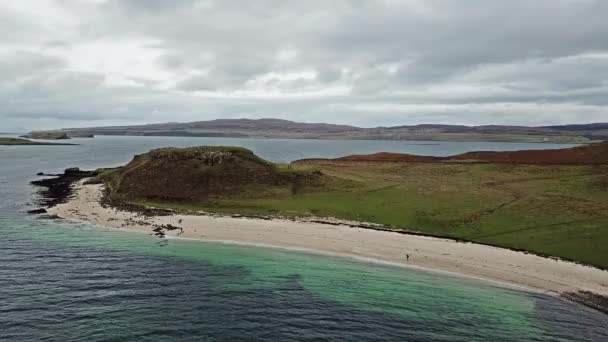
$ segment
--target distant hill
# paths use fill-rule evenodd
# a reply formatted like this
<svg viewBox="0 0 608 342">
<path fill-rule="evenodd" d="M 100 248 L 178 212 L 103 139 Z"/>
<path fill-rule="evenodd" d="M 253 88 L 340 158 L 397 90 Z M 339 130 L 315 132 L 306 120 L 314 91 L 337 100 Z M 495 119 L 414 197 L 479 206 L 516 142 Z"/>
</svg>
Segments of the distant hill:
<svg viewBox="0 0 608 342">
<path fill-rule="evenodd" d="M 427 124 L 404 126 L 365 128 L 353 126 L 322 123 L 304 123 L 278 119 L 216 119 L 216 120 L 181 123 L 172 122 L 146 125 L 70 128 L 52 131 L 66 134 L 71 137 L 82 136 L 106 135 L 158 136 L 234 137 L 251 138 L 333 139 L 358 140 L 387 140 L 476 141 L 534 142 L 573 143 L 584 143 L 608 140 L 608 123 L 602 123 L 535 127 L 490 125 L 476 126 Z"/>
</svg>

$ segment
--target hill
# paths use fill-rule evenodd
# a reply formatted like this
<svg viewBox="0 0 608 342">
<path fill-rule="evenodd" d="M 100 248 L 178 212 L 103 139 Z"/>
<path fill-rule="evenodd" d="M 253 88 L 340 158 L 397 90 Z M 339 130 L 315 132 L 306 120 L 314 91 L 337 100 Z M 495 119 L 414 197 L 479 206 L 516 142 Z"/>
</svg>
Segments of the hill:
<svg viewBox="0 0 608 342">
<path fill-rule="evenodd" d="M 447 125 L 426 124 L 407 126 L 364 128 L 355 126 L 320 123 L 303 123 L 277 119 L 217 119 L 217 120 L 177 123 L 173 122 L 146 125 L 72 128 L 50 131 L 54 134 L 65 133 L 68 137 L 101 135 L 170 136 L 229 137 L 254 138 L 332 139 L 381 140 L 416 140 L 475 141 L 536 142 L 571 143 L 584 143 L 594 141 L 608 140 L 608 124 L 565 125 L 536 127 L 491 125 L 479 126 Z"/>
<path fill-rule="evenodd" d="M 190 136 L 213 137 L 242 137 L 265 138 L 297 138 L 320 139 L 328 138 L 362 130 L 361 128 L 351 126 L 320 123 L 302 123 L 278 119 L 217 119 L 208 121 L 201 121 L 186 123 L 166 123 L 130 126 L 117 126 L 82 128 L 71 128 L 60 130 L 71 134 L 118 135 L 153 136 Z"/>
<path fill-rule="evenodd" d="M 314 184 L 320 180 L 320 175 L 310 172 L 292 172 L 288 170 L 282 170 L 277 166 L 258 157 L 247 149 L 236 147 L 214 147 L 204 146 L 188 148 L 167 148 L 157 149 L 141 155 L 135 156 L 133 160 L 123 167 L 105 172 L 100 177 L 109 184 L 112 195 L 125 199 L 149 199 L 188 201 L 209 201 L 220 198 L 228 198 L 232 196 L 246 196 L 251 193 L 260 193 L 279 190 L 297 191 L 297 187 L 307 184 Z"/>
</svg>

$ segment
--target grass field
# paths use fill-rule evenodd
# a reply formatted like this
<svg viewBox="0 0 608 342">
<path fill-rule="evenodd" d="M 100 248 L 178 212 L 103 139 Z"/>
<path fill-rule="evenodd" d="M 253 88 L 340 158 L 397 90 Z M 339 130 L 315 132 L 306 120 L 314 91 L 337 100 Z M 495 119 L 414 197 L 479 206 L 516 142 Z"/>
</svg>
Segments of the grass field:
<svg viewBox="0 0 608 342">
<path fill-rule="evenodd" d="M 608 269 L 608 166 L 547 166 L 491 164 L 411 163 L 364 163 L 324 161 L 296 162 L 291 168 L 280 166 L 281 172 L 292 172 L 318 170 L 328 176 L 319 184 L 302 186 L 296 190 L 291 186 L 267 188 L 263 191 L 251 191 L 240 195 L 203 202 L 145 200 L 132 199 L 131 203 L 189 211 L 202 210 L 210 212 L 288 216 L 320 216 L 379 223 L 396 230 L 406 230 L 457 238 L 560 257 Z"/>
</svg>

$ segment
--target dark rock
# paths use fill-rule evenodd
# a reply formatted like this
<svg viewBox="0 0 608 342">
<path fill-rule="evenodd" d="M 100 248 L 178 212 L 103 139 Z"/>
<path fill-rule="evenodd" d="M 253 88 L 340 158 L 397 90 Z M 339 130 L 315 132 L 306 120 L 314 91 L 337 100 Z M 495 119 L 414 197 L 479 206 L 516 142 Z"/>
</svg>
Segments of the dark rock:
<svg viewBox="0 0 608 342">
<path fill-rule="evenodd" d="M 77 167 L 73 167 L 64 170 L 64 175 L 66 176 L 83 178 L 96 176 L 98 172 L 94 171 L 87 171 L 81 170 Z"/>
<path fill-rule="evenodd" d="M 54 214 L 50 215 L 44 215 L 38 216 L 38 219 L 46 219 L 50 220 L 63 219 L 59 216 Z"/>
<path fill-rule="evenodd" d="M 71 167 L 73 168 L 68 168 L 64 170 L 64 174 L 67 175 L 72 175 L 80 173 L 82 171 L 77 167 Z"/>
<path fill-rule="evenodd" d="M 157 236 L 160 238 L 165 238 L 166 235 L 165 232 L 166 231 L 180 230 L 181 231 L 177 234 L 180 235 L 183 233 L 183 228 L 169 224 L 164 224 L 166 225 L 155 225 L 153 230 L 154 234 L 153 235 Z"/>
<path fill-rule="evenodd" d="M 44 176 L 45 174 L 43 172 L 39 172 L 35 175 L 40 176 Z"/>
<path fill-rule="evenodd" d="M 47 210 L 43 208 L 37 208 L 39 209 L 28 210 L 27 213 L 30 214 L 42 214 L 47 213 Z"/>
<path fill-rule="evenodd" d="M 31 181 L 31 184 L 43 188 L 38 191 L 40 197 L 38 203 L 40 205 L 48 208 L 67 201 L 72 194 L 72 184 L 84 178 L 97 176 L 97 171 L 84 171 L 77 168 L 68 168 L 63 174 L 57 175 L 53 178 L 47 178 Z"/>
<path fill-rule="evenodd" d="M 568 292 L 561 294 L 565 298 L 574 301 L 597 310 L 602 312 L 608 315 L 608 297 L 595 293 L 588 291 L 579 291 L 577 292 Z"/>
</svg>

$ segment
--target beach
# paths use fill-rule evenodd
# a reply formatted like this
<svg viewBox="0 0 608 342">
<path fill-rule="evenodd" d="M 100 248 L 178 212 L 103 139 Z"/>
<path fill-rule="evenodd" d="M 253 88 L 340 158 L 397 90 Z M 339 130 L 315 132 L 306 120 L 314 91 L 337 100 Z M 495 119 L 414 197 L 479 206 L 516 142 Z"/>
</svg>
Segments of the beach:
<svg viewBox="0 0 608 342">
<path fill-rule="evenodd" d="M 446 239 L 392 232 L 342 225 L 280 219 L 271 219 L 194 215 L 147 216 L 102 205 L 103 184 L 84 184 L 84 180 L 74 184 L 74 194 L 71 199 L 48 209 L 49 214 L 66 219 L 86 222 L 100 226 L 152 234 L 154 227 L 165 226 L 173 228 L 164 232 L 167 239 L 176 238 L 194 239 L 203 241 L 253 245 L 299 250 L 357 258 L 363 260 L 421 269 L 486 280 L 505 286 L 521 288 L 527 290 L 558 294 L 582 291 L 588 291 L 604 296 L 608 295 L 608 271 L 574 263 L 501 248 Z"/>
</svg>

